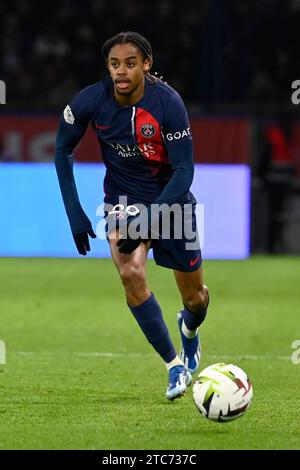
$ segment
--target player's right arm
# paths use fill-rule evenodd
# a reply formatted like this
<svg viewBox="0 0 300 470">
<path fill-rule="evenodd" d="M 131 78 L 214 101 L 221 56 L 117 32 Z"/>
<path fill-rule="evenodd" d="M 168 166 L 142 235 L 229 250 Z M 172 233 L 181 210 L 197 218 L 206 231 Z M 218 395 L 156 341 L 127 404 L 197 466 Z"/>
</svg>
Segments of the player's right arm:
<svg viewBox="0 0 300 470">
<path fill-rule="evenodd" d="M 95 86 L 92 85 L 79 93 L 65 109 L 60 119 L 56 140 L 55 151 L 55 164 L 64 204 L 69 221 L 74 240 L 79 253 L 85 256 L 90 249 L 88 236 L 96 237 L 89 219 L 85 213 L 80 203 L 73 172 L 73 151 L 83 136 L 89 123 L 94 113 L 95 105 Z"/>
</svg>

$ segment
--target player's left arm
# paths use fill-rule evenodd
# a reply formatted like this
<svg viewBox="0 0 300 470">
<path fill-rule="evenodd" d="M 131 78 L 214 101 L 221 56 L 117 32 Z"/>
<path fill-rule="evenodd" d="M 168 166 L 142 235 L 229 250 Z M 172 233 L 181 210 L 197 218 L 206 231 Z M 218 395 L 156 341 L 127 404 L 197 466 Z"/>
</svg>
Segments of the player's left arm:
<svg viewBox="0 0 300 470">
<path fill-rule="evenodd" d="M 165 115 L 163 125 L 163 133 L 168 156 L 172 169 L 172 175 L 169 181 L 159 196 L 154 202 L 157 204 L 161 204 L 165 203 L 169 205 L 178 202 L 189 190 L 193 180 L 194 171 L 193 150 L 193 146 L 189 120 L 187 112 L 183 102 L 179 95 L 174 93 L 168 100 L 168 102 L 165 106 Z"/>
</svg>

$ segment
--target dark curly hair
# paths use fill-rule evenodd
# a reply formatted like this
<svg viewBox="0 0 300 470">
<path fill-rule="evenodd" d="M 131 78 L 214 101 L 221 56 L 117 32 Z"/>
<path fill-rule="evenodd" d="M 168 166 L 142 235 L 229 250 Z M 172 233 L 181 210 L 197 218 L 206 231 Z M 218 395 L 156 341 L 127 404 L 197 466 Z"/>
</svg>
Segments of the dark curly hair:
<svg viewBox="0 0 300 470">
<path fill-rule="evenodd" d="M 137 46 L 140 50 L 144 56 L 144 60 L 148 58 L 152 63 L 153 58 L 152 49 L 151 45 L 148 40 L 146 40 L 143 36 L 136 32 L 129 31 L 125 32 L 122 32 L 109 39 L 103 44 L 102 48 L 102 52 L 107 62 L 110 50 L 116 45 L 131 43 Z"/>
</svg>

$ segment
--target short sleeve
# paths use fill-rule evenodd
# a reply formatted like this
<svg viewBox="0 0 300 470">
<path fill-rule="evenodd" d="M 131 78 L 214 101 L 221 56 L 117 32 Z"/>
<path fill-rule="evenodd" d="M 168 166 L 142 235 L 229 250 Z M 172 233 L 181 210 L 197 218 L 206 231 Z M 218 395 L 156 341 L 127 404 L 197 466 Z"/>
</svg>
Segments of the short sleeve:
<svg viewBox="0 0 300 470">
<path fill-rule="evenodd" d="M 184 104 L 179 94 L 173 91 L 165 100 L 164 107 L 163 134 L 164 138 L 167 149 L 170 149 L 180 147 L 187 143 L 190 144 L 192 143 L 192 139 L 189 118 Z"/>
</svg>

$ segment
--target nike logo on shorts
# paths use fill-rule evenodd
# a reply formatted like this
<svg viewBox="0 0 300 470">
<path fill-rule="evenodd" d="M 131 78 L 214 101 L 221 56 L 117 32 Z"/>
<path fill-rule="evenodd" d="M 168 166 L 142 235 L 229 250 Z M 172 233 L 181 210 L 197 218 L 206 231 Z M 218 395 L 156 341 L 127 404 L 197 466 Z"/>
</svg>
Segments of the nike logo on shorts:
<svg viewBox="0 0 300 470">
<path fill-rule="evenodd" d="M 199 261 L 200 257 L 200 255 L 198 255 L 195 259 L 191 260 L 190 261 L 190 267 L 191 267 L 195 266 L 198 261 Z"/>
</svg>

